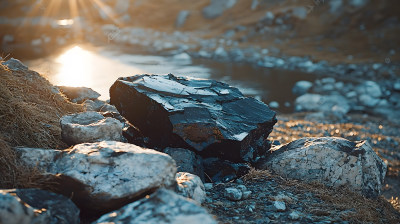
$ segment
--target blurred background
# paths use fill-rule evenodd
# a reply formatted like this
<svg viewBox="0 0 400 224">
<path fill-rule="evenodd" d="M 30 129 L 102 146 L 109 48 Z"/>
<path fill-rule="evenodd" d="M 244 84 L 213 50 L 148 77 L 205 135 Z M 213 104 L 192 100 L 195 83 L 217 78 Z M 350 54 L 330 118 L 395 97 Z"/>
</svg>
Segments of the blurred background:
<svg viewBox="0 0 400 224">
<path fill-rule="evenodd" d="M 326 95 L 339 94 L 349 101 L 352 111 L 371 111 L 378 114 L 397 116 L 393 113 L 400 103 L 399 61 L 400 57 L 400 4 L 393 0 L 184 0 L 0 0 L 0 56 L 5 60 L 14 57 L 46 76 L 54 85 L 81 86 L 91 87 L 102 94 L 102 99 L 108 99 L 108 89 L 118 77 L 141 73 L 174 74 L 180 76 L 217 79 L 238 87 L 246 94 L 262 100 L 280 112 L 288 112 L 308 110 L 295 102 L 298 97 L 308 92 Z M 380 93 L 360 97 L 369 92 L 376 92 L 377 87 Z M 387 109 L 374 110 L 378 105 Z M 365 84 L 366 80 L 374 83 Z"/>
</svg>

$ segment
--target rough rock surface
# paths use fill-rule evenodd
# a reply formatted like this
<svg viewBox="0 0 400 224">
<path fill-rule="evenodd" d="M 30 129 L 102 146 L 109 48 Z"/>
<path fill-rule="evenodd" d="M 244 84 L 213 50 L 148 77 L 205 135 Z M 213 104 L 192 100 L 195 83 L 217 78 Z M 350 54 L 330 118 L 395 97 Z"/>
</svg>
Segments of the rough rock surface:
<svg viewBox="0 0 400 224">
<path fill-rule="evenodd" d="M 198 176 L 185 172 L 178 172 L 176 175 L 177 186 L 176 191 L 179 194 L 185 197 L 190 198 L 200 203 L 200 204 L 203 203 L 206 197 L 205 188 L 202 181 L 201 180 Z"/>
<path fill-rule="evenodd" d="M 122 132 L 123 124 L 116 119 L 112 118 L 105 118 L 102 114 L 95 112 L 92 111 L 88 112 L 83 112 L 75 114 L 63 116 L 60 121 L 61 127 L 62 132 L 61 133 L 63 141 L 71 145 L 82 143 L 87 143 L 101 141 L 120 141 L 122 136 Z"/>
<path fill-rule="evenodd" d="M 163 223 L 167 224 L 178 223 L 205 224 L 215 224 L 217 223 L 205 209 L 171 191 L 164 189 L 159 189 L 159 190 L 145 198 L 127 205 L 116 211 L 104 215 L 94 223 L 116 223 L 127 224 L 131 223 L 144 224 L 156 224 Z"/>
<path fill-rule="evenodd" d="M 100 94 L 90 88 L 86 87 L 76 87 L 62 86 L 58 86 L 58 87 L 62 93 L 66 95 L 72 102 L 77 103 L 82 103 L 86 100 L 96 100 L 100 95 Z"/>
<path fill-rule="evenodd" d="M 376 197 L 380 195 L 386 172 L 387 166 L 366 141 L 356 142 L 352 142 L 342 138 L 322 137 L 320 138 L 303 138 L 282 146 L 269 156 L 265 165 L 269 169 L 283 176 L 308 181 L 316 181 L 321 182 L 329 186 L 346 186 L 368 197 Z"/>
<path fill-rule="evenodd" d="M 55 154 L 54 158 L 47 160 L 52 162 L 45 171 L 56 176 L 60 183 L 58 191 L 64 195 L 69 197 L 83 210 L 94 213 L 101 212 L 108 212 L 136 199 L 144 194 L 155 190 L 160 187 L 172 187 L 175 183 L 176 166 L 174 160 L 168 155 L 149 149 L 145 149 L 132 144 L 110 141 L 104 141 L 104 142 L 80 144 L 75 146 L 68 152 L 64 151 L 60 154 L 50 152 L 53 150 L 37 149 L 29 149 L 39 153 L 31 153 L 32 157 L 23 156 L 25 150 L 22 148 L 17 149 L 23 161 L 32 166 L 35 166 L 38 159 L 33 156 L 41 157 L 48 151 L 48 158 Z"/>
<path fill-rule="evenodd" d="M 145 135 L 157 141 L 161 148 L 169 147 L 184 148 L 198 151 L 201 156 L 208 157 L 215 156 L 233 161 L 255 161 L 269 149 L 267 138 L 276 122 L 275 113 L 263 103 L 253 98 L 244 97 L 239 90 L 218 81 L 183 78 L 176 77 L 171 74 L 166 76 L 160 75 L 138 75 L 130 77 L 119 78 L 110 88 L 111 104 L 115 105 L 122 115 Z"/>
<path fill-rule="evenodd" d="M 23 70 L 27 70 L 28 68 L 27 66 L 23 64 L 20 60 L 13 58 L 10 59 L 6 61 L 2 62 L 1 63 L 1 64 L 6 66 L 11 70 L 16 71 Z"/>
<path fill-rule="evenodd" d="M 186 172 L 197 175 L 204 183 L 204 170 L 202 162 L 202 158 L 191 151 L 186 149 L 178 148 L 165 148 L 163 152 L 169 155 L 176 161 L 177 169 L 178 172 Z"/>
<path fill-rule="evenodd" d="M 210 179 L 207 179 L 207 181 L 215 182 L 217 183 L 224 182 L 228 182 L 244 175 L 250 170 L 250 166 L 248 164 L 242 163 L 234 163 L 230 161 L 226 160 L 222 160 L 218 158 L 208 158 L 203 160 L 204 171 Z"/>
<path fill-rule="evenodd" d="M 0 190 L 0 223 L 9 224 L 17 223 L 18 224 L 44 223 L 53 224 L 80 224 L 79 215 L 80 211 L 71 200 L 61 195 L 46 191 L 37 189 L 13 189 L 11 190 Z"/>
</svg>

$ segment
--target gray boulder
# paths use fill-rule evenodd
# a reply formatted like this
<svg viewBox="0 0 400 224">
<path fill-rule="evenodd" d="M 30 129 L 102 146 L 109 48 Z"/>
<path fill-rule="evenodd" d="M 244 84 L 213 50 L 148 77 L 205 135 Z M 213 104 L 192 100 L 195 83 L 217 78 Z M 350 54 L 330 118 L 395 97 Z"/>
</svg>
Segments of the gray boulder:
<svg viewBox="0 0 400 224">
<path fill-rule="evenodd" d="M 80 224 L 79 214 L 81 212 L 71 200 L 61 195 L 46 191 L 37 189 L 14 189 L 10 190 L 0 190 L 0 223 L 15 224 L 47 223 L 50 224 Z"/>
<path fill-rule="evenodd" d="M 234 161 L 243 161 L 252 162 L 264 155 L 269 148 L 267 138 L 276 122 L 275 112 L 269 109 L 267 105 L 253 98 L 246 97 L 237 89 L 218 81 L 177 77 L 171 74 L 166 76 L 162 75 L 142 75 L 120 78 L 110 87 L 111 104 L 115 105 L 122 115 L 145 135 L 157 142 L 159 148 L 173 147 L 178 148 L 184 148 L 196 151 L 203 157 L 211 157 L 215 156 Z"/>
<path fill-rule="evenodd" d="M 273 171 L 278 174 L 286 177 L 293 178 L 309 182 L 316 181 L 323 183 L 329 186 L 346 186 L 368 197 L 376 197 L 380 195 L 386 172 L 387 166 L 381 158 L 375 153 L 367 141 L 353 142 L 341 138 L 325 137 L 320 138 L 303 138 L 282 146 L 276 150 L 268 157 L 267 161 L 262 168 L 266 168 Z"/>
<path fill-rule="evenodd" d="M 97 214 L 103 212 L 107 212 L 120 207 L 160 187 L 167 187 L 172 188 L 175 184 L 176 165 L 173 159 L 169 155 L 152 150 L 139 147 L 131 144 L 111 141 L 103 141 L 103 142 L 79 144 L 75 146 L 69 151 L 56 151 L 43 149 L 19 148 L 16 149 L 19 154 L 22 161 L 31 166 L 36 166 L 36 162 L 44 155 L 47 160 L 51 163 L 42 167 L 46 173 L 54 176 L 56 182 L 59 183 L 56 188 L 58 192 L 70 198 L 85 212 Z M 32 157 L 23 156 L 27 153 Z"/>
<path fill-rule="evenodd" d="M 215 224 L 217 223 L 205 209 L 171 191 L 164 189 L 159 189 L 159 190 L 145 198 L 127 205 L 121 208 L 120 209 L 104 215 L 93 223 L 110 223 L 129 224 L 133 223 L 138 224 L 157 224 L 161 223 L 168 224 L 188 223 L 193 224 Z"/>
<path fill-rule="evenodd" d="M 87 143 L 101 141 L 113 141 L 111 140 L 121 141 L 123 124 L 118 120 L 113 118 L 105 117 L 99 113 L 91 111 L 89 112 L 83 112 L 75 114 L 63 116 L 60 121 L 61 127 L 62 132 L 61 133 L 63 141 L 70 145 L 73 145 L 81 143 Z"/>
<path fill-rule="evenodd" d="M 177 167 L 177 171 L 180 172 L 186 172 L 197 175 L 203 182 L 205 181 L 204 176 L 204 171 L 202 162 L 202 158 L 194 153 L 195 152 L 186 149 L 178 148 L 167 148 L 163 150 L 163 152 L 169 155 L 175 160 Z"/>
<path fill-rule="evenodd" d="M 313 83 L 309 81 L 305 81 L 303 80 L 296 82 L 296 83 L 292 89 L 292 92 L 296 95 L 300 96 L 306 94 L 313 85 Z"/>
<path fill-rule="evenodd" d="M 178 194 L 188 198 L 190 198 L 196 201 L 200 204 L 201 204 L 205 201 L 206 195 L 205 188 L 202 181 L 201 180 L 198 176 L 185 172 L 179 172 L 176 174 L 176 178 L 177 184 L 176 191 Z"/>
<path fill-rule="evenodd" d="M 62 86 L 58 86 L 58 87 L 63 94 L 72 102 L 77 103 L 82 103 L 86 100 L 90 99 L 91 100 L 96 100 L 99 96 L 100 98 L 100 94 L 90 88 L 86 87 L 76 87 Z"/>
<path fill-rule="evenodd" d="M 237 0 L 223 0 L 225 1 L 217 0 L 211 0 L 211 4 L 204 8 L 203 7 L 202 13 L 205 18 L 209 19 L 213 19 L 218 17 L 223 14 L 223 12 L 232 7 L 236 4 Z"/>
<path fill-rule="evenodd" d="M 315 111 L 331 113 L 336 114 L 340 116 L 346 114 L 350 111 L 351 107 L 347 99 L 340 95 L 329 95 L 309 94 L 307 93 L 295 99 L 295 107 L 296 111 Z"/>
<path fill-rule="evenodd" d="M 185 23 L 190 14 L 190 12 L 186 10 L 181 10 L 183 11 L 180 11 L 176 19 L 175 23 L 175 27 L 179 28 L 183 26 Z"/>
</svg>

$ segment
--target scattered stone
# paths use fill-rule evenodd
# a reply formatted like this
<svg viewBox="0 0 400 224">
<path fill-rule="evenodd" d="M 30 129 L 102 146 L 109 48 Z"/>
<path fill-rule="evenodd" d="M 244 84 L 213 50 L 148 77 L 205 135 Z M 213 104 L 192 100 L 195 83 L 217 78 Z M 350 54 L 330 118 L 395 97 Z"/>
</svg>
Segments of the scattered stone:
<svg viewBox="0 0 400 224">
<path fill-rule="evenodd" d="M 274 201 L 273 203 L 273 207 L 274 211 L 282 212 L 286 211 L 286 206 L 285 202 L 281 201 Z"/>
<path fill-rule="evenodd" d="M 207 190 L 207 191 L 212 189 L 213 187 L 213 183 L 204 183 L 205 190 Z"/>
<path fill-rule="evenodd" d="M 176 55 L 175 56 L 174 54 L 173 59 L 177 61 L 181 64 L 190 64 L 191 62 L 191 56 L 189 54 L 185 53 L 181 53 Z"/>
<path fill-rule="evenodd" d="M 116 119 L 112 118 L 106 118 L 98 112 L 88 111 L 90 112 L 83 112 L 75 114 L 63 116 L 60 121 L 61 127 L 61 133 L 63 141 L 70 145 L 73 145 L 81 143 L 88 143 L 100 141 L 114 141 L 121 141 L 123 124 Z"/>
<path fill-rule="evenodd" d="M 347 99 L 340 95 L 327 95 L 311 94 L 307 93 L 297 98 L 295 102 L 295 107 L 296 111 L 314 111 L 329 112 L 341 115 L 347 114 L 351 108 Z"/>
<path fill-rule="evenodd" d="M 236 188 L 230 187 L 229 188 L 225 188 L 225 197 L 229 199 L 230 200 L 234 201 L 238 201 L 242 199 L 243 194 L 241 190 Z"/>
<path fill-rule="evenodd" d="M 90 88 L 86 87 L 76 87 L 62 86 L 58 86 L 61 92 L 67 96 L 67 98 L 71 100 L 71 102 L 78 103 L 82 103 L 86 100 L 90 99 L 91 100 L 96 100 L 99 96 L 100 98 L 100 94 Z"/>
<path fill-rule="evenodd" d="M 309 81 L 305 81 L 303 80 L 296 82 L 296 83 L 292 89 L 292 92 L 296 95 L 300 96 L 306 94 L 313 85 L 313 83 Z"/>
<path fill-rule="evenodd" d="M 225 49 L 221 46 L 217 48 L 216 49 L 214 53 L 214 56 L 217 58 L 224 58 L 224 59 L 228 57 L 228 54 Z"/>
<path fill-rule="evenodd" d="M 205 18 L 209 19 L 213 19 L 218 17 L 223 14 L 223 12 L 232 7 L 236 4 L 237 0 L 226 0 L 222 1 L 218 0 L 211 0 L 211 4 L 204 8 L 203 7 L 202 13 Z"/>
<path fill-rule="evenodd" d="M 163 152 L 171 156 L 175 161 L 177 166 L 178 172 L 186 172 L 197 175 L 203 181 L 205 181 L 204 176 L 204 171 L 202 162 L 202 158 L 191 151 L 186 149 L 178 148 L 165 148 Z"/>
<path fill-rule="evenodd" d="M 191 202 L 171 191 L 164 189 L 159 189 L 159 190 L 145 198 L 127 205 L 117 210 L 104 215 L 93 223 L 145 223 L 154 224 L 163 223 L 167 224 L 180 223 L 203 224 L 215 224 L 217 223 L 205 209 Z"/>
<path fill-rule="evenodd" d="M 71 200 L 61 195 L 46 191 L 37 189 L 14 189 L 10 190 L 0 190 L 0 223 L 15 224 L 47 223 L 52 224 L 80 224 L 79 214 L 81 212 Z"/>
<path fill-rule="evenodd" d="M 287 217 L 291 220 L 295 220 L 293 221 L 298 220 L 300 219 L 300 213 L 296 211 L 292 211 L 289 215 L 289 217 Z"/>
<path fill-rule="evenodd" d="M 28 68 L 27 66 L 23 64 L 20 60 L 12 58 L 6 61 L 1 62 L 1 64 L 8 67 L 8 69 L 9 69 L 13 71 L 27 70 Z"/>
<path fill-rule="evenodd" d="M 179 12 L 175 22 L 175 27 L 179 28 L 183 26 L 184 26 L 185 23 L 190 14 L 190 12 L 186 10 L 183 10 Z"/>
<path fill-rule="evenodd" d="M 141 197 L 145 194 L 153 191 L 161 187 L 167 187 L 172 188 L 175 183 L 176 166 L 174 160 L 166 154 L 134 145 L 125 143 L 109 141 L 81 144 L 74 146 L 70 151 L 64 151 L 60 154 L 56 153 L 48 153 L 48 158 L 52 155 L 56 155 L 51 160 L 47 170 L 43 170 L 48 174 L 55 175 L 55 179 L 58 183 L 56 191 L 70 198 L 80 208 L 82 212 L 98 214 L 116 209 Z M 33 167 L 45 152 L 53 150 L 47 149 L 31 149 L 30 155 L 34 157 L 28 157 L 23 155 L 27 150 L 17 150 L 25 163 Z"/>
<path fill-rule="evenodd" d="M 325 137 L 319 138 L 303 138 L 282 146 L 270 155 L 265 166 L 269 169 L 277 173 L 286 177 L 308 181 L 317 181 L 325 184 L 329 186 L 346 186 L 368 197 L 379 197 L 386 172 L 387 166 L 372 149 L 367 141 L 353 142 L 341 138 Z"/>
<path fill-rule="evenodd" d="M 279 103 L 275 101 L 271 101 L 269 104 L 269 107 L 273 109 L 275 109 L 279 108 Z"/>
<path fill-rule="evenodd" d="M 128 121 L 134 125 L 145 135 L 153 139 L 163 148 L 170 146 L 180 148 L 186 148 L 197 152 L 204 157 L 211 157 L 216 156 L 233 161 L 254 161 L 260 156 L 264 155 L 269 146 L 267 138 L 276 122 L 275 112 L 271 111 L 265 104 L 253 98 L 246 97 L 237 89 L 220 82 L 211 80 L 180 78 L 171 74 L 166 76 L 158 75 L 140 75 L 118 79 L 110 89 L 111 101 Z"/>
<path fill-rule="evenodd" d="M 196 201 L 201 204 L 205 201 L 206 195 L 205 188 L 202 181 L 201 180 L 198 176 L 188 173 L 184 172 L 178 172 L 176 175 L 177 187 L 176 189 L 177 193 L 185 197 L 190 198 Z"/>
<path fill-rule="evenodd" d="M 250 169 L 250 165 L 243 163 L 234 163 L 226 160 L 222 160 L 214 157 L 215 158 L 211 158 L 203 159 L 203 162 L 204 170 L 207 175 L 211 180 L 209 180 L 216 183 L 219 182 L 227 182 L 245 175 L 246 174 L 247 174 Z"/>
</svg>

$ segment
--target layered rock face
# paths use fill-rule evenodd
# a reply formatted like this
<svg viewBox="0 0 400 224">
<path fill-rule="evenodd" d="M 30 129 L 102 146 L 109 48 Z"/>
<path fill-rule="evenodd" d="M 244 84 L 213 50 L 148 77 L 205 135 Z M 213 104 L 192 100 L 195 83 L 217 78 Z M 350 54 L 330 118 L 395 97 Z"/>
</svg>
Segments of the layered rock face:
<svg viewBox="0 0 400 224">
<path fill-rule="evenodd" d="M 341 138 L 325 137 L 319 138 L 303 138 L 282 146 L 271 154 L 268 158 L 265 167 L 283 176 L 298 179 L 305 181 L 317 181 L 325 184 L 329 186 L 346 186 L 355 191 L 359 192 L 365 196 L 370 197 L 376 197 L 380 195 L 386 172 L 387 166 L 383 161 L 373 150 L 367 141 L 353 142 Z"/>
<path fill-rule="evenodd" d="M 160 75 L 138 75 L 130 77 L 119 78 L 110 89 L 111 102 L 129 122 L 136 126 L 145 135 L 153 139 L 159 148 L 173 147 L 190 149 L 205 157 L 219 157 L 236 162 L 241 161 L 254 162 L 269 149 L 267 138 L 276 122 L 275 112 L 269 109 L 267 105 L 253 98 L 245 97 L 238 89 L 217 81 L 184 78 L 180 78 L 171 74 L 166 76 Z"/>
</svg>

